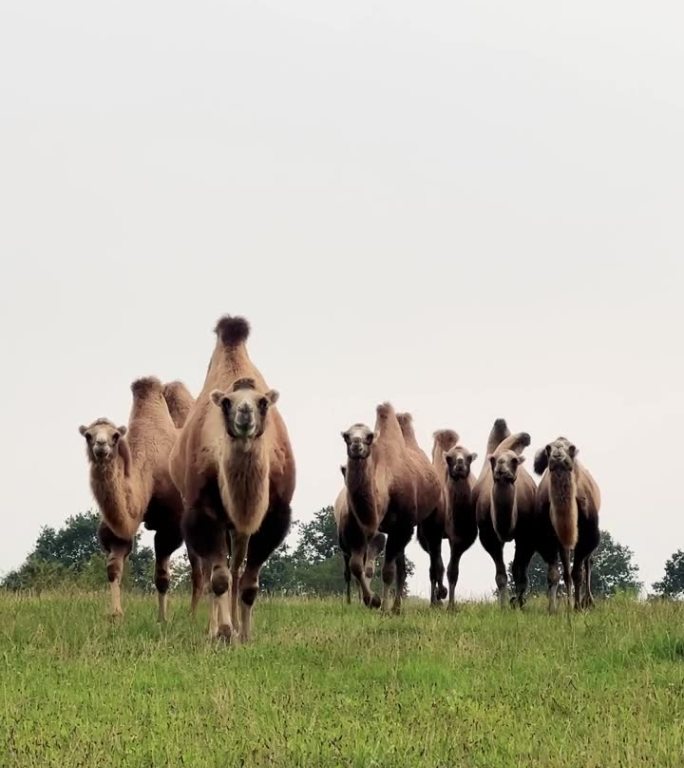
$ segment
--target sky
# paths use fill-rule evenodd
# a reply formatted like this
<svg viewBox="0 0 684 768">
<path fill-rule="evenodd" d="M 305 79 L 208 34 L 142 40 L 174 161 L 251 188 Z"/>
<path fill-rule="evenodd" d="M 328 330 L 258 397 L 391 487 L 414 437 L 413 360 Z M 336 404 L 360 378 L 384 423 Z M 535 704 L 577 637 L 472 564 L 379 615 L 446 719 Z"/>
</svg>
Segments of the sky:
<svg viewBox="0 0 684 768">
<path fill-rule="evenodd" d="M 41 529 L 94 506 L 80 425 L 101 416 L 127 421 L 131 380 L 144 375 L 183 380 L 197 394 L 215 340 L 211 330 L 222 313 L 242 314 L 252 323 L 249 354 L 281 396 L 279 407 L 289 428 L 299 471 L 293 516 L 301 521 L 335 500 L 345 451 L 340 432 L 356 421 L 371 423 L 381 400 L 413 413 L 420 444 L 429 452 L 434 429 L 450 427 L 483 459 L 489 427 L 497 416 L 533 436 L 527 456 L 562 433 L 574 441 L 602 489 L 601 526 L 633 549 L 646 585 L 661 577 L 665 559 L 684 544 L 684 513 L 679 442 L 684 425 L 682 340 L 684 271 L 684 49 L 680 43 L 684 9 L 676 2 L 409 2 L 398 0 L 194 2 L 25 0 L 0 7 L 0 318 L 2 357 L 0 510 L 6 525 L 0 541 L 0 573 L 21 564 Z M 477 542 L 463 557 L 457 594 L 463 598 L 492 594 L 495 568 Z M 417 565 L 411 591 L 428 594 L 428 560 L 413 538 L 407 552 Z"/>
</svg>

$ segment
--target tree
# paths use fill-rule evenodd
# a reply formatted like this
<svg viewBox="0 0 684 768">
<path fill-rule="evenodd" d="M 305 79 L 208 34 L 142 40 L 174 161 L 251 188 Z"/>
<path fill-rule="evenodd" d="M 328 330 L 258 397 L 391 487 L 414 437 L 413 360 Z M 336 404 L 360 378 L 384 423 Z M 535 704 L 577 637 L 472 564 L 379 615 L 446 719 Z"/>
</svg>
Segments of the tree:
<svg viewBox="0 0 684 768">
<path fill-rule="evenodd" d="M 597 549 L 593 554 L 592 579 L 592 590 L 595 596 L 608 597 L 622 591 L 638 593 L 642 587 L 642 583 L 638 581 L 638 567 L 634 560 L 634 553 L 630 548 L 615 541 L 608 531 L 601 531 L 601 540 Z M 547 565 L 539 555 L 535 554 L 531 561 L 528 574 L 529 584 L 529 590 L 531 594 L 545 594 L 547 590 Z M 512 582 L 512 561 L 508 567 L 509 578 Z M 562 580 L 558 591 L 563 591 Z"/>
<path fill-rule="evenodd" d="M 15 590 L 31 589 L 39 592 L 43 590 L 69 584 L 92 588 L 106 583 L 103 554 L 97 533 L 100 522 L 100 515 L 93 510 L 68 517 L 62 527 L 58 529 L 46 526 L 41 529 L 33 549 L 21 566 L 4 577 L 0 583 L 5 588 Z M 140 546 L 140 533 L 135 537 L 131 554 L 128 559 L 128 568 L 124 578 L 130 587 L 147 591 L 152 590 L 154 554 L 150 548 Z"/>
<path fill-rule="evenodd" d="M 299 542 L 294 554 L 298 559 L 312 564 L 324 561 L 334 556 L 338 551 L 338 537 L 333 508 L 329 506 L 323 508 L 315 513 L 313 520 L 307 523 L 298 523 L 300 535 Z"/>
<path fill-rule="evenodd" d="M 684 597 L 684 550 L 678 550 L 666 561 L 663 579 L 654 583 L 652 587 L 657 596 L 665 598 L 679 598 Z"/>
</svg>

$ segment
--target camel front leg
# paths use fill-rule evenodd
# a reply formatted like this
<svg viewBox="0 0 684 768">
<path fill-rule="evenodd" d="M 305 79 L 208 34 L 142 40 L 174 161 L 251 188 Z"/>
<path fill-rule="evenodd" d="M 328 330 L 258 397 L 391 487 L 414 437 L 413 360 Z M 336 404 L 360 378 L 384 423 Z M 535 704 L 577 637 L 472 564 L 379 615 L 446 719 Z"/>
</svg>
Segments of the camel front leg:
<svg viewBox="0 0 684 768">
<path fill-rule="evenodd" d="M 230 533 L 231 543 L 230 569 L 231 577 L 231 585 L 230 608 L 233 626 L 236 631 L 240 630 L 240 620 L 238 616 L 238 603 L 240 584 L 240 570 L 244 563 L 250 538 L 248 534 L 239 533 L 236 529 L 231 529 Z"/>
<path fill-rule="evenodd" d="M 110 615 L 113 617 L 119 617 L 123 616 L 123 611 L 121 599 L 121 584 L 123 573 L 125 560 L 128 554 L 125 548 L 113 547 L 108 554 L 106 564 L 107 575 L 110 586 L 110 598 L 111 608 Z"/>
<path fill-rule="evenodd" d="M 187 553 L 191 571 L 192 590 L 190 611 L 194 618 L 200 600 L 204 591 L 205 584 L 204 571 L 202 564 L 202 560 L 188 548 Z"/>
<path fill-rule="evenodd" d="M 383 584 L 382 610 L 386 612 L 390 610 L 390 596 L 393 580 L 395 584 L 395 594 L 391 609 L 393 613 L 401 613 L 402 595 L 404 589 L 406 574 L 404 550 L 410 540 L 413 533 L 413 527 L 397 527 L 391 531 L 388 536 L 385 549 L 385 555 L 382 572 Z"/>
</svg>

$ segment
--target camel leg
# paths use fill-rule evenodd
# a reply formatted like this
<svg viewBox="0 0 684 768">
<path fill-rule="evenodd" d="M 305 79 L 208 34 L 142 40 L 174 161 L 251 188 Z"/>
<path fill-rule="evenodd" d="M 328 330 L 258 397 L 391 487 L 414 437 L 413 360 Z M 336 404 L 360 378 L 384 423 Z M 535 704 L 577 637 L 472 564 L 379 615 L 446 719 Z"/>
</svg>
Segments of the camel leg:
<svg viewBox="0 0 684 768">
<path fill-rule="evenodd" d="M 526 543 L 516 542 L 515 553 L 512 568 L 513 576 L 515 587 L 515 595 L 512 601 L 513 605 L 517 604 L 519 608 L 523 608 L 525 601 L 525 597 L 528 585 L 528 575 L 529 565 L 535 550 Z"/>
<path fill-rule="evenodd" d="M 395 582 L 395 595 L 392 609 L 393 613 L 401 613 L 402 593 L 405 583 L 406 571 L 404 558 L 397 568 L 399 558 L 403 558 L 405 547 L 409 542 L 413 533 L 413 526 L 397 526 L 392 529 L 387 538 L 382 574 L 383 582 L 383 594 L 381 606 L 383 611 L 388 611 L 392 583 Z"/>
<path fill-rule="evenodd" d="M 163 530 L 158 530 L 155 534 L 154 540 L 155 562 L 155 585 L 158 595 L 158 621 L 166 624 L 168 609 L 168 592 L 170 584 L 170 556 L 182 545 L 182 536 L 179 528 L 170 528 Z"/>
<path fill-rule="evenodd" d="M 557 610 L 557 594 L 560 577 L 560 571 L 556 560 L 547 563 L 547 583 L 548 605 L 549 613 L 555 613 Z"/>
<path fill-rule="evenodd" d="M 240 570 L 244 563 L 249 540 L 249 535 L 240 533 L 234 529 L 230 530 L 231 549 L 230 561 L 231 583 L 231 589 L 230 608 L 233 626 L 237 632 L 239 628 L 238 605 Z"/>
<path fill-rule="evenodd" d="M 455 591 L 459 577 L 460 567 L 460 560 L 465 551 L 460 541 L 450 541 L 450 557 L 447 569 L 447 577 L 449 586 L 448 597 L 448 608 L 451 610 L 455 609 Z"/>
<path fill-rule="evenodd" d="M 110 586 L 111 616 L 116 617 L 124 616 L 121 601 L 121 582 L 123 574 L 125 560 L 132 548 L 132 541 L 118 538 L 105 523 L 101 522 L 98 528 L 98 537 L 101 545 L 107 554 L 106 565 L 107 575 Z"/>
<path fill-rule="evenodd" d="M 435 523 L 432 516 L 417 526 L 417 537 L 421 546 L 428 554 L 430 558 L 429 572 L 431 592 L 431 605 L 438 605 L 447 595 L 447 589 L 443 586 L 445 570 L 441 552 L 442 536 L 442 528 Z"/>
<path fill-rule="evenodd" d="M 367 607 L 375 608 L 379 607 L 380 601 L 377 595 L 373 594 L 370 588 L 366 575 L 364 559 L 365 551 L 365 546 L 362 550 L 355 547 L 352 550 L 350 558 L 350 571 L 358 583 L 363 602 Z"/>
<path fill-rule="evenodd" d="M 595 602 L 591 588 L 591 574 L 593 563 L 593 559 L 590 555 L 585 561 L 585 590 L 584 607 L 588 608 L 593 607 Z"/>
<path fill-rule="evenodd" d="M 191 571 L 192 591 L 190 611 L 192 616 L 196 616 L 196 610 L 203 593 L 205 584 L 203 568 L 201 559 L 188 548 L 187 553 Z"/>
<path fill-rule="evenodd" d="M 253 605 L 257 597 L 259 584 L 259 574 L 263 565 L 270 556 L 284 540 L 290 527 L 291 515 L 290 505 L 276 498 L 272 502 L 259 530 L 250 536 L 247 551 L 246 565 L 240 580 L 240 638 L 242 642 L 248 642 L 251 636 L 251 625 Z"/>
<path fill-rule="evenodd" d="M 346 600 L 347 604 L 351 604 L 351 579 L 350 560 L 350 556 L 347 552 L 343 553 L 344 565 L 344 577 L 346 588 Z"/>
<path fill-rule="evenodd" d="M 571 607 L 571 599 L 573 588 L 573 583 L 570 566 L 570 558 L 572 553 L 572 549 L 567 549 L 561 546 L 560 553 L 561 561 L 563 572 L 563 578 L 566 590 L 566 602 L 568 609 Z"/>
<path fill-rule="evenodd" d="M 377 533 L 371 538 L 367 548 L 365 568 L 366 578 L 371 581 L 375 573 L 376 561 L 383 551 L 385 544 L 385 535 L 381 533 Z"/>
<path fill-rule="evenodd" d="M 500 607 L 505 608 L 507 601 L 507 596 L 508 580 L 503 555 L 504 548 L 502 543 L 491 527 L 488 529 L 482 528 L 480 531 L 480 540 L 483 547 L 488 553 L 492 559 L 495 565 L 495 580 L 497 588 L 497 594 Z"/>
</svg>

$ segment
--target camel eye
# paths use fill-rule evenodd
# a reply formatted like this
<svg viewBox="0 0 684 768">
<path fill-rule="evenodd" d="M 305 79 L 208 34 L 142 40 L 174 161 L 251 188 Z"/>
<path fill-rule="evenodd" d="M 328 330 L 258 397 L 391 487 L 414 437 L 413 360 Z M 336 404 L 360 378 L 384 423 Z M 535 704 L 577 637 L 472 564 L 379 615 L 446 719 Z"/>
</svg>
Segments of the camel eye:
<svg viewBox="0 0 684 768">
<path fill-rule="evenodd" d="M 112 434 L 112 441 L 115 445 L 117 443 L 120 437 L 120 433 L 116 432 Z"/>
</svg>

